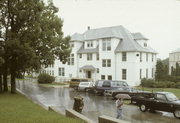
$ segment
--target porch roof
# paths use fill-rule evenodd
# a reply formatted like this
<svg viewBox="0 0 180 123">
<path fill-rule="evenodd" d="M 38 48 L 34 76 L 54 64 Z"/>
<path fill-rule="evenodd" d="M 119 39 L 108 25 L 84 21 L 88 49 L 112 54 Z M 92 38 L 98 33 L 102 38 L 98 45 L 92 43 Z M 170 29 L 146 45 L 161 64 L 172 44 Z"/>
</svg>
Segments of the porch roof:
<svg viewBox="0 0 180 123">
<path fill-rule="evenodd" d="M 86 65 L 82 67 L 79 69 L 86 70 L 92 70 L 92 71 L 96 69 L 94 66 L 90 65 Z"/>
</svg>

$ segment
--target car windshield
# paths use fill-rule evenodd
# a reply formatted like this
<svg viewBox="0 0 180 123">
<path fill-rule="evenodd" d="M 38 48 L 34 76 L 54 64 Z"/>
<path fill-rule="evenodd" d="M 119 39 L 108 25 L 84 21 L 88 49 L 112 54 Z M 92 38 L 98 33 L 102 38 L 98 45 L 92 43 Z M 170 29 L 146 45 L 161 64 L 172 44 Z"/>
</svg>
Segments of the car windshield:
<svg viewBox="0 0 180 123">
<path fill-rule="evenodd" d="M 169 101 L 174 101 L 179 99 L 172 93 L 168 93 L 167 95 L 166 93 L 166 96 Z"/>
</svg>

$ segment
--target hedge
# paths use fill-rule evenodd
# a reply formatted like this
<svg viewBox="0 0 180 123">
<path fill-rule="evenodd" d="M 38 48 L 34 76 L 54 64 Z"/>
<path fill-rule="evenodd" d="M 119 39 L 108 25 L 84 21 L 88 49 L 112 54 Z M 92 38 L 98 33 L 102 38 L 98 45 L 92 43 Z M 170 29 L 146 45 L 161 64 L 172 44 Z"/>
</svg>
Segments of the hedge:
<svg viewBox="0 0 180 123">
<path fill-rule="evenodd" d="M 44 84 L 43 83 L 45 84 L 46 83 L 51 83 L 55 81 L 55 78 L 54 77 L 49 75 L 50 74 L 43 73 L 39 75 L 38 78 L 38 83 Z"/>
<path fill-rule="evenodd" d="M 156 81 L 153 79 L 149 79 L 143 78 L 141 81 L 141 86 L 145 87 L 154 88 L 179 88 L 180 90 L 180 82 L 176 82 L 166 81 Z"/>
</svg>

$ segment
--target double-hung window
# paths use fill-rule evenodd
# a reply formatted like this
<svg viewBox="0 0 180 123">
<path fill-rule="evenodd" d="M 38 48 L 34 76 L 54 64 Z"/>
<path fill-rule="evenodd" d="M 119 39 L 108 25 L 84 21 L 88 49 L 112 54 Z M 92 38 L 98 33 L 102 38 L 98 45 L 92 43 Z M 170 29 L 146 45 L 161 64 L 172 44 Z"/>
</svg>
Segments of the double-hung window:
<svg viewBox="0 0 180 123">
<path fill-rule="evenodd" d="M 88 53 L 87 55 L 87 59 L 88 61 L 92 60 L 92 53 Z"/>
<path fill-rule="evenodd" d="M 109 38 L 104 38 L 102 41 L 102 51 L 111 51 L 111 39 Z"/>
<path fill-rule="evenodd" d="M 68 65 L 74 65 L 74 54 L 71 54 L 69 58 L 68 59 Z"/>
<path fill-rule="evenodd" d="M 126 69 L 122 69 L 122 79 L 125 80 L 127 79 L 127 70 Z"/>
<path fill-rule="evenodd" d="M 59 76 L 65 76 L 65 69 L 63 68 L 59 68 Z"/>
<path fill-rule="evenodd" d="M 102 62 L 102 67 L 111 67 L 111 59 L 103 59 Z"/>
<path fill-rule="evenodd" d="M 127 59 L 127 53 L 126 52 L 122 52 L 122 61 L 126 61 Z"/>
</svg>

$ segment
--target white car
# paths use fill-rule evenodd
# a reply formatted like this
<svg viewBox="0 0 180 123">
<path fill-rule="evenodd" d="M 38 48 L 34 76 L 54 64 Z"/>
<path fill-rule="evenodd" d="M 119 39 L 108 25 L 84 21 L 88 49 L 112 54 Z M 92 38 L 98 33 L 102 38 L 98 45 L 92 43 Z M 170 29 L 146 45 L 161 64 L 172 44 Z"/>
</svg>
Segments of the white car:
<svg viewBox="0 0 180 123">
<path fill-rule="evenodd" d="M 91 89 L 89 88 L 92 88 L 94 84 L 93 82 L 80 82 L 78 87 L 78 91 L 87 91 Z"/>
</svg>

